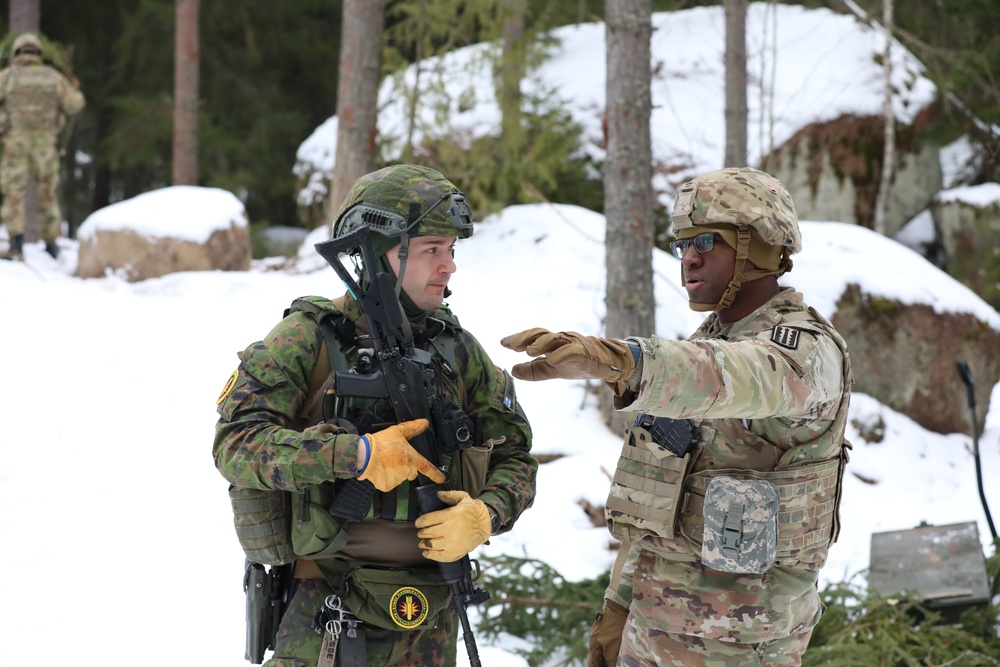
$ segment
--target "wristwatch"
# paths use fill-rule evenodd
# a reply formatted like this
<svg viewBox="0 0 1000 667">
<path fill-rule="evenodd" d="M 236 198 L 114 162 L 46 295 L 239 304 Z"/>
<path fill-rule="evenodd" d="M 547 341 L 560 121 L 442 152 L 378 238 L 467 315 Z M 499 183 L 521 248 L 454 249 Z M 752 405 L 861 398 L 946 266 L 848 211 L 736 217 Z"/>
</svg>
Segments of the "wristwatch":
<svg viewBox="0 0 1000 667">
<path fill-rule="evenodd" d="M 489 507 L 488 512 L 490 516 L 491 531 L 491 535 L 496 535 L 503 527 L 503 523 L 501 519 L 497 513 Z"/>
</svg>

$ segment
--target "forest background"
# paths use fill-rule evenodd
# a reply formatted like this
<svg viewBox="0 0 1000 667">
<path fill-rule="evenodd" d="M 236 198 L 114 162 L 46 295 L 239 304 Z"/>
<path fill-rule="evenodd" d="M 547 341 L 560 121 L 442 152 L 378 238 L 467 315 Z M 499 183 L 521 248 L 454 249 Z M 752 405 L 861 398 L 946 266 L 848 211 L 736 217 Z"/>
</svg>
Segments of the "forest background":
<svg viewBox="0 0 1000 667">
<path fill-rule="evenodd" d="M 201 0 L 198 27 L 199 45 L 197 184 L 231 191 L 243 202 L 252 226 L 312 227 L 318 222 L 297 206 L 296 150 L 312 131 L 336 113 L 343 3 L 336 0 L 297 0 L 292 3 L 253 3 L 242 0 Z M 61 194 L 71 234 L 88 215 L 113 203 L 172 184 L 175 72 L 175 24 L 179 3 L 168 0 L 64 0 L 57 4 L 30 0 L 39 11 L 39 30 L 87 95 L 88 107 L 66 130 Z M 1000 181 L 1000 139 L 995 135 L 1000 118 L 1000 4 L 994 0 L 895 0 L 896 36 L 922 61 L 947 102 L 932 120 L 942 145 L 966 133 L 986 149 L 978 182 Z M 605 212 L 601 164 L 588 162 L 569 123 L 554 109 L 545 109 L 528 122 L 530 129 L 519 152 L 536 172 L 520 176 L 535 189 L 506 187 L 497 172 L 482 165 L 506 165 L 503 137 L 479 141 L 471 148 L 444 144 L 427 147 L 416 159 L 440 168 L 473 197 L 478 219 L 502 206 L 550 199 Z M 812 653 L 813 664 L 876 664 L 844 641 L 858 625 L 886 630 L 869 634 L 880 658 L 889 655 L 897 659 L 884 664 L 917 664 L 902 656 L 900 646 L 952 646 L 965 657 L 979 641 L 990 645 L 959 664 L 995 665 L 996 659 L 982 657 L 997 650 L 995 610 L 981 615 L 961 631 L 912 632 L 909 605 L 859 605 L 860 592 L 846 585 L 823 591 L 831 610 L 813 641 L 842 652 Z M 418 60 L 502 35 L 499 7 L 511 5 L 509 0 L 393 0 L 387 3 L 382 38 L 382 77 Z M 523 0 L 525 32 L 536 36 L 553 27 L 604 18 L 604 0 Z M 573 635 L 581 647 L 593 613 L 588 607 L 576 615 L 562 614 L 565 624 L 544 623 L 561 633 L 534 647 L 534 665 Z M 583 592 L 554 576 L 541 578 L 558 587 L 536 591 L 539 598 L 574 600 L 601 595 L 605 581 L 583 582 L 591 587 Z M 502 626 L 513 635 L 538 627 L 537 609 L 511 606 Z M 670 11 L 721 2 L 653 0 L 652 11 Z M 846 0 L 780 3 L 845 10 Z M 879 18 L 883 0 L 858 0 L 853 3 Z M 0 58 L 8 59 L 12 34 L 0 42 Z M 531 590 L 532 581 L 511 581 L 514 590 Z M 997 577 L 997 556 L 990 559 L 990 579 Z M 958 664 L 954 652 L 935 664 Z M 527 62 L 544 55 L 544 39 Z M 25 0 L 14 0 L 0 7 L 9 11 Z M 512 563 L 509 578 L 516 580 L 519 562 Z"/>
<path fill-rule="evenodd" d="M 244 202 L 252 226 L 314 227 L 317 223 L 296 206 L 297 183 L 293 170 L 298 146 L 318 126 L 336 113 L 343 2 L 339 0 L 297 0 L 293 3 L 249 3 L 242 0 L 205 0 L 200 2 L 199 29 L 200 51 L 197 123 L 197 184 L 230 190 Z M 70 236 L 91 212 L 141 193 L 171 185 L 176 3 L 170 0 L 68 0 L 45 4 L 32 0 L 27 4 L 39 6 L 40 31 L 78 80 L 87 98 L 87 108 L 64 133 L 65 152 L 61 193 Z M 896 35 L 928 67 L 927 76 L 954 101 L 934 121 L 943 143 L 971 131 L 987 148 L 980 181 L 997 181 L 1000 145 L 995 129 L 1000 121 L 1000 5 L 995 0 L 895 0 Z M 418 158 L 447 173 L 467 192 L 476 193 L 478 216 L 507 205 L 548 199 L 575 203 L 603 213 L 603 188 L 599 164 L 588 164 L 566 120 L 549 110 L 532 127 L 517 154 L 549 155 L 549 164 L 536 164 L 532 189 L 503 186 L 501 175 L 469 165 L 469 152 L 438 145 Z M 381 63 L 383 77 L 417 60 L 502 35 L 501 3 L 496 0 L 391 0 L 386 7 Z M 525 34 L 540 35 L 552 27 L 604 18 L 604 0 L 567 1 L 523 0 Z M 475 145 L 476 165 L 503 164 L 500 141 Z M 721 2 L 689 0 L 652 0 L 652 11 L 668 11 Z M 783 3 L 846 10 L 845 0 Z M 877 18 L 881 15 L 882 0 L 859 0 L 856 4 Z M 4 32 L 11 14 L 23 0 L 0 4 Z M 976 132 L 965 108 L 984 123 Z M 0 45 L 6 63 L 12 35 Z M 546 151 L 531 152 L 529 145 L 547 143 Z M 543 54 L 544 40 L 538 40 L 535 54 Z"/>
</svg>

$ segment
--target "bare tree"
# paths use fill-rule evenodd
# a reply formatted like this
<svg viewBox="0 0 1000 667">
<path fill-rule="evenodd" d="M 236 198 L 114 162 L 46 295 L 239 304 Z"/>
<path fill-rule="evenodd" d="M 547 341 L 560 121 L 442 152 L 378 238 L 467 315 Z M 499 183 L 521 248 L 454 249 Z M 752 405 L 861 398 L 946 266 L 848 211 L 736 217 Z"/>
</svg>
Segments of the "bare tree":
<svg viewBox="0 0 1000 667">
<path fill-rule="evenodd" d="M 874 231 L 884 236 L 886 229 L 885 220 L 889 194 L 894 171 L 895 149 L 895 121 L 892 104 L 892 66 L 891 59 L 893 35 L 893 0 L 883 0 L 883 30 L 885 38 L 885 45 L 883 57 L 883 96 L 884 140 L 881 174 L 873 218 Z"/>
<path fill-rule="evenodd" d="M 648 335 L 654 331 L 655 308 L 652 273 L 653 225 L 652 161 L 650 141 L 651 91 L 650 41 L 652 30 L 652 0 L 606 0 L 606 96 L 607 152 L 603 177 L 605 193 L 606 237 L 606 332 L 609 337 Z M 604 405 L 606 420 L 610 423 L 610 405 Z"/>
<path fill-rule="evenodd" d="M 38 32 L 40 25 L 40 0 L 11 0 L 9 7 L 9 24 L 11 33 L 29 32 L 27 31 Z"/>
<path fill-rule="evenodd" d="M 11 0 L 9 7 L 9 29 L 11 33 L 30 32 L 40 32 L 40 0 Z M 39 239 L 37 224 L 37 183 L 33 174 L 29 174 L 25 194 L 25 225 L 24 238 L 26 242 L 33 243 Z"/>
<path fill-rule="evenodd" d="M 747 83 L 746 24 L 746 0 L 724 0 L 724 6 L 726 30 L 725 43 L 725 122 L 726 132 L 724 162 L 723 167 L 738 167 L 745 166 L 747 158 Z"/>
<path fill-rule="evenodd" d="M 521 84 L 526 68 L 525 11 L 525 0 L 503 0 L 503 51 L 500 65 L 499 94 L 501 113 L 502 148 L 503 154 L 500 167 L 500 177 L 497 185 L 499 198 L 508 205 L 515 202 L 521 183 L 521 161 L 524 148 L 523 144 L 525 137 L 523 122 Z"/>
<path fill-rule="evenodd" d="M 337 100 L 338 129 L 335 162 L 327 204 L 327 224 L 332 224 L 341 203 L 358 177 L 371 171 L 375 147 L 377 97 L 380 79 L 382 36 L 386 0 L 344 0 Z"/>
<path fill-rule="evenodd" d="M 199 23 L 200 0 L 176 0 L 175 11 L 176 19 L 175 34 L 174 111 L 173 142 L 172 183 L 176 185 L 197 185 L 199 176 L 198 159 L 199 62 L 200 58 Z"/>
</svg>

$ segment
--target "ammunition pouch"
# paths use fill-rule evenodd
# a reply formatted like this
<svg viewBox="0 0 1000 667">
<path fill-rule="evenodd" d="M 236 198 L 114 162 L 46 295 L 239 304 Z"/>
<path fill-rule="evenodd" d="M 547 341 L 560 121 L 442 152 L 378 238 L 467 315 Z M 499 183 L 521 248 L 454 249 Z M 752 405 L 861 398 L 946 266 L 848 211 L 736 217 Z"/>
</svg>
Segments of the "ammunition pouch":
<svg viewBox="0 0 1000 667">
<path fill-rule="evenodd" d="M 626 428 L 624 445 L 614 476 L 605 511 L 614 535 L 622 540 L 626 524 L 653 532 L 664 537 L 673 537 L 683 489 L 683 484 L 692 459 L 691 449 L 697 438 L 697 430 L 689 420 L 671 420 L 639 414 L 632 425 Z M 679 457 L 675 451 L 684 453 Z"/>
<path fill-rule="evenodd" d="M 458 453 L 461 475 L 461 485 L 456 487 L 464 490 L 473 498 L 477 498 L 482 492 L 485 486 L 488 472 L 490 459 L 495 444 L 492 440 L 487 442 L 480 446 L 475 445 L 464 449 Z"/>
</svg>

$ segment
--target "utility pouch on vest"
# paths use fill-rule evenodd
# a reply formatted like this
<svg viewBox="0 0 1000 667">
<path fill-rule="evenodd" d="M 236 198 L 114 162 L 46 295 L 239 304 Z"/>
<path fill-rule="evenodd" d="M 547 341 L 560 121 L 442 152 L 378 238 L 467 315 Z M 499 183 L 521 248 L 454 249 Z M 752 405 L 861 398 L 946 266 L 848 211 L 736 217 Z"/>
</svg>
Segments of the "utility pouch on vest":
<svg viewBox="0 0 1000 667">
<path fill-rule="evenodd" d="M 461 488 L 474 498 L 479 496 L 485 486 L 489 465 L 490 458 L 494 445 L 494 441 L 488 441 L 480 446 L 475 445 L 462 450 L 458 453 L 461 470 Z"/>
<path fill-rule="evenodd" d="M 767 480 L 740 480 L 724 476 L 712 478 L 708 486 L 704 501 L 704 525 L 702 549 L 702 561 L 708 567 L 717 571 L 733 573 L 762 573 L 769 569 L 775 561 L 777 549 L 777 527 L 779 496 L 776 486 Z"/>
<path fill-rule="evenodd" d="M 396 631 L 426 629 L 435 625 L 440 613 L 450 605 L 452 596 L 451 589 L 437 573 L 425 573 L 393 568 L 370 566 L 360 566 L 347 571 L 344 576 L 340 594 L 349 610 L 360 620 L 380 628 Z"/>
<path fill-rule="evenodd" d="M 254 489 L 229 486 L 229 494 L 237 537 L 248 561 L 268 565 L 282 565 L 292 562 L 295 558 L 292 547 L 290 533 L 291 511 L 291 495 L 288 491 Z"/>
</svg>

